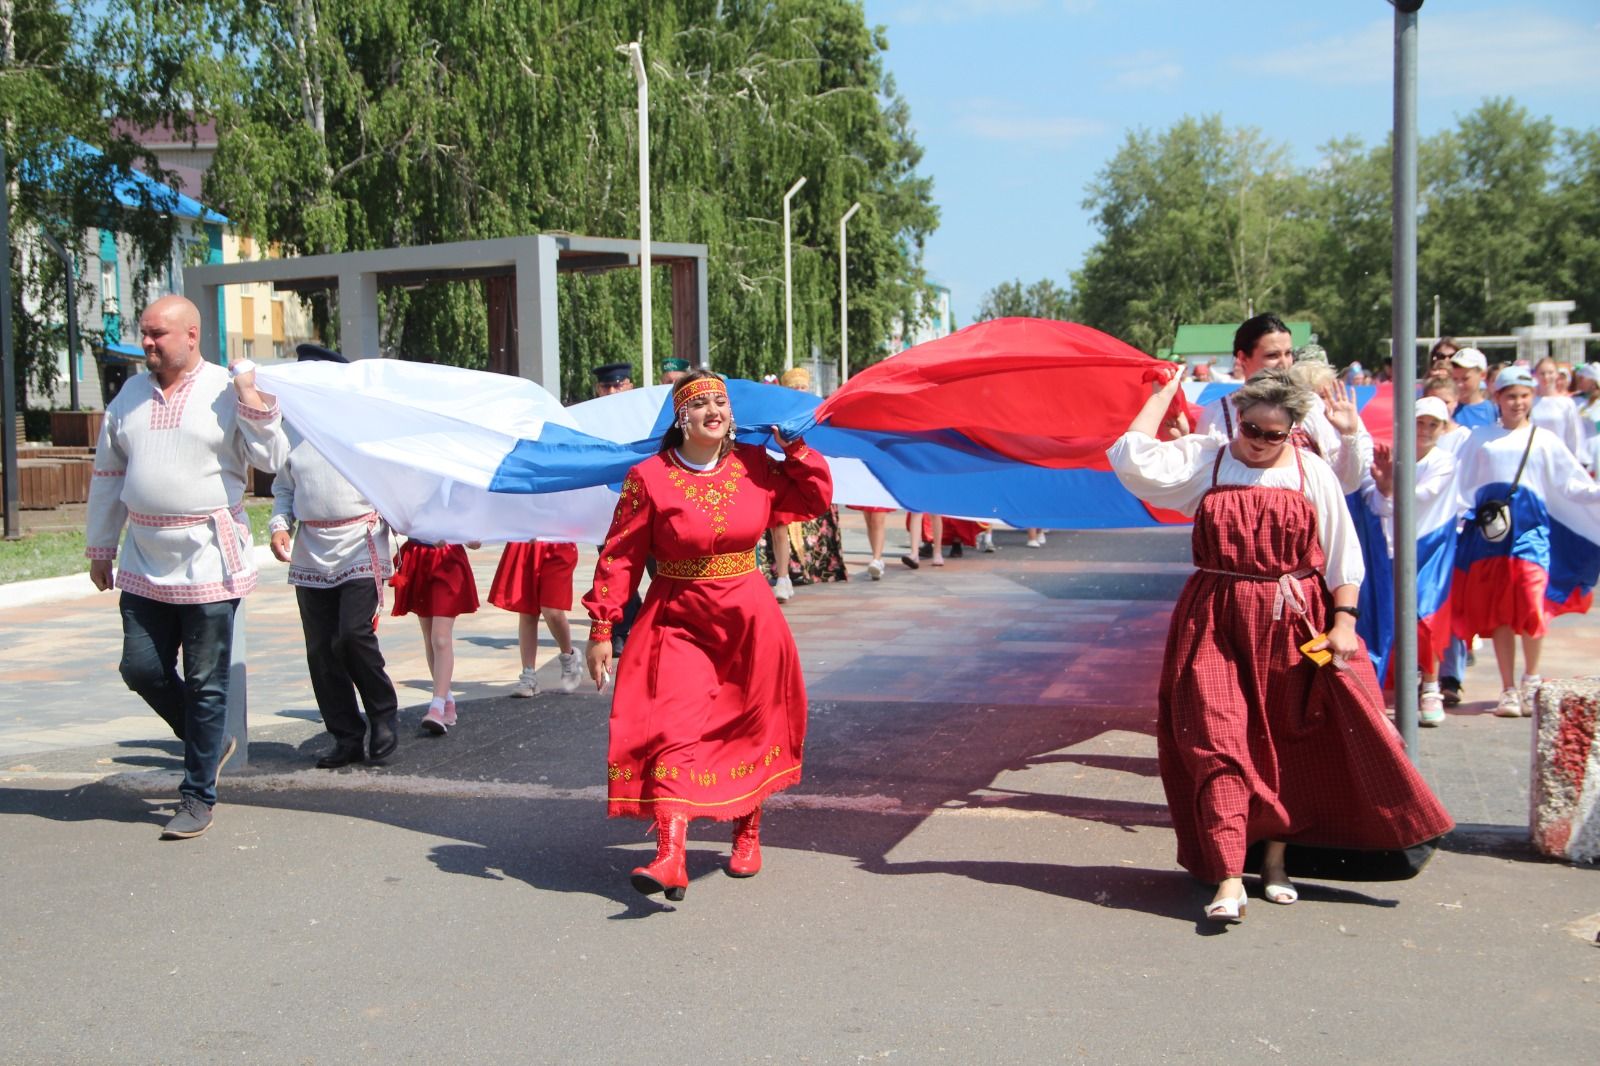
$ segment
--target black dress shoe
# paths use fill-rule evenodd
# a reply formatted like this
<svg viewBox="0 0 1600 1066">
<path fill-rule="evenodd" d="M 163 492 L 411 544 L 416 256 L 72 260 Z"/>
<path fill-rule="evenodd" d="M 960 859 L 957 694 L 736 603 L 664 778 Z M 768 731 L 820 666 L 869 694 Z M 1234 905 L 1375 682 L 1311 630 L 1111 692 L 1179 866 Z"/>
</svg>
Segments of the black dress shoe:
<svg viewBox="0 0 1600 1066">
<path fill-rule="evenodd" d="M 331 769 L 362 762 L 364 758 L 362 743 L 358 741 L 342 741 L 337 744 L 333 751 L 317 760 L 315 764 L 318 769 Z"/>
<path fill-rule="evenodd" d="M 949 552 L 950 557 L 961 557 L 963 554 L 963 544 L 959 541 L 954 541 L 951 545 Z"/>
<path fill-rule="evenodd" d="M 396 727 L 397 711 L 382 715 L 370 716 L 369 725 L 369 760 L 380 761 L 386 759 L 397 750 L 399 741 Z"/>
</svg>

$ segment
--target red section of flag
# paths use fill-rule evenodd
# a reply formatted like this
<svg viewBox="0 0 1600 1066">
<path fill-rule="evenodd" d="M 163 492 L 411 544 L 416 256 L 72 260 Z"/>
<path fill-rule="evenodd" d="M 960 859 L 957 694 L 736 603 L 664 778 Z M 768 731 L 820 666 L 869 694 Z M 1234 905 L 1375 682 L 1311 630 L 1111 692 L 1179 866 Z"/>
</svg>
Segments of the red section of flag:
<svg viewBox="0 0 1600 1066">
<path fill-rule="evenodd" d="M 836 427 L 891 432 L 957 431 L 981 446 L 1012 459 L 1045 467 L 1105 469 L 1104 450 L 1126 430 L 1150 394 L 1150 383 L 1165 380 L 1176 369 L 1104 333 L 1076 323 L 1008 317 L 978 324 L 916 347 L 869 367 L 823 401 L 816 411 L 816 421 Z"/>
<path fill-rule="evenodd" d="M 1393 408 L 1393 383 L 1385 382 L 1375 386 L 1373 395 L 1360 412 L 1360 417 L 1374 441 L 1392 446 L 1393 442 L 1394 417 Z"/>
</svg>

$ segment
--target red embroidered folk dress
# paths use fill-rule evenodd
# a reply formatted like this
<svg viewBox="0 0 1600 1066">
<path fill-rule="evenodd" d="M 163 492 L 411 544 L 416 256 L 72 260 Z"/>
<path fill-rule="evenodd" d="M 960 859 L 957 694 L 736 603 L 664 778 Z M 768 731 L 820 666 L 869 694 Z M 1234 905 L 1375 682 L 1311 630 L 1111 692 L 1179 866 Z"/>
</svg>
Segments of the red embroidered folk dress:
<svg viewBox="0 0 1600 1066">
<path fill-rule="evenodd" d="M 653 818 L 658 807 L 669 805 L 693 817 L 731 819 L 749 813 L 769 795 L 800 781 L 806 725 L 806 696 L 797 649 L 778 604 L 756 566 L 754 546 L 767 527 L 813 518 L 830 506 L 833 484 L 825 459 L 795 441 L 781 462 L 759 447 L 740 445 L 711 469 L 697 472 L 669 451 L 636 465 L 625 479 L 611 528 L 597 562 L 593 587 L 583 599 L 598 638 L 618 621 L 651 556 L 658 567 L 617 667 L 608 752 L 608 816 Z"/>
<path fill-rule="evenodd" d="M 1198 879 L 1212 883 L 1243 873 L 1247 847 L 1262 839 L 1340 848 L 1395 850 L 1435 839 L 1454 824 L 1408 759 L 1383 707 L 1370 658 L 1318 668 L 1297 649 L 1308 640 L 1307 621 L 1317 634 L 1327 630 L 1332 602 L 1321 572 L 1325 562 L 1317 510 L 1306 491 L 1306 458 L 1296 449 L 1300 489 L 1217 483 L 1226 446 L 1217 449 L 1209 487 L 1196 508 L 1192 544 L 1196 573 L 1189 579 L 1172 613 L 1159 690 L 1157 733 L 1159 766 L 1178 842 L 1178 862 Z"/>
</svg>

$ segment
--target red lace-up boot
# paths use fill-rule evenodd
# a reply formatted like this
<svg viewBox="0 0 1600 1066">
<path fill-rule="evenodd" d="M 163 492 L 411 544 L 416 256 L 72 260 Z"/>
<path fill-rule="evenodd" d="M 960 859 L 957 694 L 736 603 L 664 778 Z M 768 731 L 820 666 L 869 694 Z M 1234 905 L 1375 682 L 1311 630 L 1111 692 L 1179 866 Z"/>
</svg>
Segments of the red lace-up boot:
<svg viewBox="0 0 1600 1066">
<path fill-rule="evenodd" d="M 656 823 L 658 839 L 656 858 L 648 865 L 634 869 L 631 874 L 632 886 L 642 894 L 649 895 L 662 891 L 668 900 L 676 902 L 684 898 L 688 882 L 686 867 L 686 837 L 689 819 L 685 814 L 659 809 Z"/>
<path fill-rule="evenodd" d="M 735 877 L 749 877 L 759 873 L 762 863 L 759 835 L 761 808 L 757 807 L 752 812 L 736 821 L 733 837 L 732 852 L 727 868 L 728 873 Z"/>
</svg>

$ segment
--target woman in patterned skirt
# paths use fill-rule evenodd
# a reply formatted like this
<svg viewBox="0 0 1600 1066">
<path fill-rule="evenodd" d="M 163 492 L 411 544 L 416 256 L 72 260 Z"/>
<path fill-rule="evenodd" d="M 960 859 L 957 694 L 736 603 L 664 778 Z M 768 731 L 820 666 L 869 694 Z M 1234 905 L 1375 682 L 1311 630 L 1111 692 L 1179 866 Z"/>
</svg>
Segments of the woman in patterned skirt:
<svg viewBox="0 0 1600 1066">
<path fill-rule="evenodd" d="M 1365 569 L 1335 473 L 1324 461 L 1291 443 L 1291 432 L 1312 408 L 1312 397 L 1283 370 L 1266 370 L 1233 394 L 1240 434 L 1231 442 L 1209 434 L 1162 440 L 1161 423 L 1179 389 L 1180 373 L 1158 389 L 1107 457 L 1128 490 L 1153 505 L 1194 515 L 1194 573 L 1174 607 L 1160 682 L 1157 735 L 1160 770 L 1178 840 L 1178 861 L 1198 879 L 1218 886 L 1204 916 L 1215 921 L 1241 920 L 1247 899 L 1242 877 L 1248 845 L 1267 841 L 1261 868 L 1264 899 L 1285 905 L 1299 898 L 1284 868 L 1286 843 L 1380 850 L 1406 848 L 1442 835 L 1453 823 L 1412 766 L 1384 712 L 1373 668 L 1355 631 L 1357 593 Z M 1308 653 L 1331 652 L 1334 660 L 1320 667 Z"/>
<path fill-rule="evenodd" d="M 787 458 L 776 461 L 762 447 L 734 444 L 734 421 L 725 384 L 709 371 L 691 371 L 673 391 L 675 423 L 664 435 L 660 453 L 630 469 L 584 605 L 592 618 L 587 658 L 590 675 L 602 688 L 612 666 L 610 633 L 652 556 L 658 567 L 619 664 L 610 721 L 608 815 L 654 820 L 659 839 L 654 861 L 631 872 L 635 889 L 682 900 L 687 886 L 685 840 L 690 817 L 736 820 L 730 875 L 751 876 L 760 870 L 759 827 L 763 799 L 799 781 L 806 726 L 806 696 L 797 650 L 779 606 L 756 566 L 754 548 L 765 528 L 814 516 L 829 507 L 833 485 L 826 462 L 799 441 L 777 441 Z"/>
</svg>

